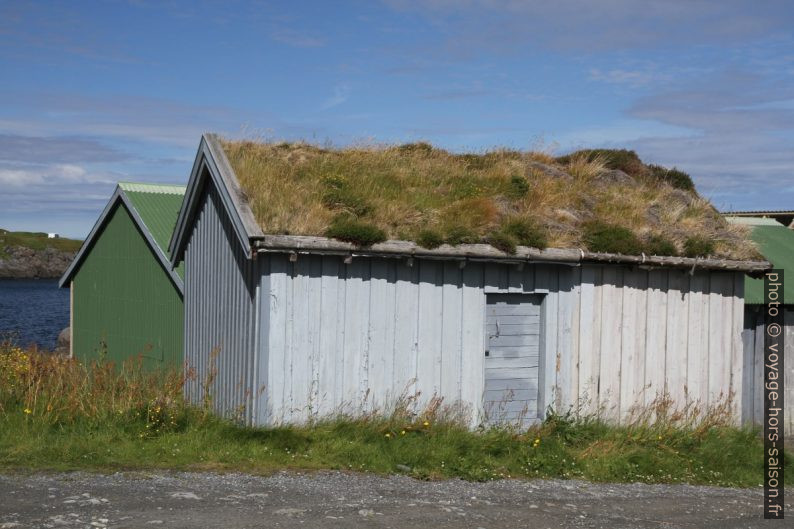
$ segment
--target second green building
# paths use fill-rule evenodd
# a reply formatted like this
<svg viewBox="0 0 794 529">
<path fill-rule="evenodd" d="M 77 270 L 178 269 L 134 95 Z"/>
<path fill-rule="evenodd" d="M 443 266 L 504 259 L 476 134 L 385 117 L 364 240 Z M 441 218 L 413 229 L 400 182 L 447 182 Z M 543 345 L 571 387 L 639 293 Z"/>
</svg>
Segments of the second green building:
<svg viewBox="0 0 794 529">
<path fill-rule="evenodd" d="M 71 355 L 83 361 L 105 359 L 119 364 L 130 358 L 140 357 L 146 369 L 167 367 L 181 368 L 183 361 L 183 267 L 172 268 L 166 252 L 185 192 L 185 186 L 127 183 L 120 183 L 74 260 L 60 281 L 60 286 L 71 288 Z"/>
</svg>

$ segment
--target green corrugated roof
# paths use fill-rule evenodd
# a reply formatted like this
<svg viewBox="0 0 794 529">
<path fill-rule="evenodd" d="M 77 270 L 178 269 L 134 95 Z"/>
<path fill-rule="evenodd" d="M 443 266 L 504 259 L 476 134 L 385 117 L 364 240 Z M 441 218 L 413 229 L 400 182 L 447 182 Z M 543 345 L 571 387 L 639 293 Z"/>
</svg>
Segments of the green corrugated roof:
<svg viewBox="0 0 794 529">
<path fill-rule="evenodd" d="M 185 186 L 151 184 L 129 183 L 119 183 L 119 185 L 150 232 L 153 238 L 162 251 L 164 255 L 168 256 L 168 245 L 175 226 L 185 191 Z M 184 279 L 184 267 L 181 263 L 176 269 L 179 276 Z"/>
<path fill-rule="evenodd" d="M 737 217 L 727 217 L 728 222 L 749 225 L 751 229 L 750 237 L 758 245 L 759 249 L 766 259 L 772 263 L 775 268 L 780 268 L 784 270 L 784 300 L 786 304 L 794 304 L 794 231 L 771 219 L 752 217 L 741 218 Z M 745 304 L 764 304 L 763 287 L 763 279 L 754 279 L 747 277 L 745 281 Z"/>
</svg>

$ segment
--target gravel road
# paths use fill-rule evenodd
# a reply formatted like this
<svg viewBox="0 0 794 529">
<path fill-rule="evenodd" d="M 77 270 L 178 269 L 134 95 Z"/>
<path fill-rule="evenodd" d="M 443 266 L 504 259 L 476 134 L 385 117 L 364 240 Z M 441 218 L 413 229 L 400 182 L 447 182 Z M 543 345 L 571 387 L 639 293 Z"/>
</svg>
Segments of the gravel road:
<svg viewBox="0 0 794 529">
<path fill-rule="evenodd" d="M 486 528 L 601 527 L 609 529 L 687 527 L 707 528 L 792 527 L 790 522 L 761 520 L 762 489 L 729 489 L 683 485 L 597 484 L 575 481 L 540 480 L 530 481 L 508 480 L 486 483 L 471 483 L 457 480 L 425 482 L 402 476 L 385 477 L 337 472 L 303 473 L 285 472 L 266 477 L 241 474 L 162 472 L 146 473 L 132 472 L 107 475 L 78 473 L 0 475 L 0 529 L 29 527 L 148 528 L 190 528 L 319 527 L 338 528 L 381 527 Z M 794 516 L 790 502 L 786 509 Z"/>
</svg>

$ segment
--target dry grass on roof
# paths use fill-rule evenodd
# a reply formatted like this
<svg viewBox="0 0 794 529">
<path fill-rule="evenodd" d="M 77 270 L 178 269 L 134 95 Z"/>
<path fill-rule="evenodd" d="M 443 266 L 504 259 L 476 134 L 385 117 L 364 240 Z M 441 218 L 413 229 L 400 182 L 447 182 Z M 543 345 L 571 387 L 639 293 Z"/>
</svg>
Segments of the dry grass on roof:
<svg viewBox="0 0 794 529">
<path fill-rule="evenodd" d="M 632 151 L 584 151 L 556 159 L 547 153 L 499 149 L 480 154 L 454 154 L 423 143 L 329 149 L 303 143 L 264 143 L 248 141 L 222 141 L 224 150 L 265 234 L 325 235 L 366 245 L 386 239 L 410 240 L 425 246 L 486 242 L 510 253 L 517 246 L 575 248 L 629 254 L 680 255 L 748 259 L 759 257 L 753 243 L 748 240 L 746 227 L 727 224 L 710 203 L 695 193 L 688 175 L 679 171 L 643 164 Z"/>
</svg>

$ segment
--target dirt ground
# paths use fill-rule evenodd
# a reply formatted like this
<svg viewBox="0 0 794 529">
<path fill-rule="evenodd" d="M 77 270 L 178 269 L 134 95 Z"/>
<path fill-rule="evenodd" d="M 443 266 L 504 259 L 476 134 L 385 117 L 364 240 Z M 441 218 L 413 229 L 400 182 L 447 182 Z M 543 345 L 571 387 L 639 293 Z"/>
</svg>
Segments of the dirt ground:
<svg viewBox="0 0 794 529">
<path fill-rule="evenodd" d="M 186 528 L 209 527 L 240 528 L 269 527 L 304 527 L 353 528 L 359 527 L 501 528 L 581 527 L 586 528 L 655 528 L 678 527 L 707 528 L 794 527 L 791 522 L 762 520 L 762 489 L 729 489 L 683 485 L 595 484 L 576 481 L 539 480 L 531 481 L 508 480 L 486 483 L 471 483 L 457 480 L 425 482 L 402 476 L 385 477 L 335 472 L 307 473 L 285 472 L 266 477 L 238 474 L 192 473 L 170 472 L 98 474 L 78 473 L 0 475 L 0 529 L 31 527 L 146 528 Z M 794 516 L 790 501 L 786 509 Z"/>
</svg>

